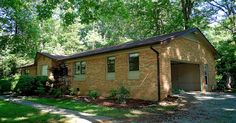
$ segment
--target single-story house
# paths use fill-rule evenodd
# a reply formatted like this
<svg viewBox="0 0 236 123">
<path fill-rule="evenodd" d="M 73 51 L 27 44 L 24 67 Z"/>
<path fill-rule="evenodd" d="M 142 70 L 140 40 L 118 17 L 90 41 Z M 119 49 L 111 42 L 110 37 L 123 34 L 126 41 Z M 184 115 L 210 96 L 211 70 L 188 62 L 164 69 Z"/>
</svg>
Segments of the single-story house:
<svg viewBox="0 0 236 123">
<path fill-rule="evenodd" d="M 64 63 L 68 70 L 68 77 L 71 81 L 70 87 L 74 88 L 79 88 L 81 94 L 86 95 L 89 90 L 96 90 L 103 96 L 107 96 L 110 94 L 110 90 L 115 89 L 123 85 L 130 91 L 130 97 L 132 98 L 148 100 L 160 100 L 172 94 L 172 89 L 182 89 L 188 91 L 211 91 L 216 86 L 215 76 L 216 72 L 215 67 L 215 59 L 216 51 L 200 30 L 195 28 L 154 37 L 143 40 L 124 43 L 119 45 L 102 48 L 66 56 L 54 55 L 47 53 L 37 53 L 34 64 L 28 67 L 24 66 L 21 70 L 27 70 L 32 75 L 47 75 L 52 78 L 53 78 L 52 72 L 50 70 L 54 65 Z"/>
</svg>

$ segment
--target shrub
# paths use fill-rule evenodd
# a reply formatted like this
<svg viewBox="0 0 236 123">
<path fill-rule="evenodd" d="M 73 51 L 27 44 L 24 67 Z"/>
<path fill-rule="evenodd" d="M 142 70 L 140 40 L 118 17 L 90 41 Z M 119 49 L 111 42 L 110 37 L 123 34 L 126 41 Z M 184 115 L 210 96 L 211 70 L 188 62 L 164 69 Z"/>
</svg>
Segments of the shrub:
<svg viewBox="0 0 236 123">
<path fill-rule="evenodd" d="M 116 98 L 119 103 L 126 103 L 126 102 L 129 97 L 130 92 L 123 86 L 122 86 L 119 88 L 118 89 L 116 93 Z"/>
<path fill-rule="evenodd" d="M 99 96 L 98 92 L 94 90 L 89 90 L 88 95 L 90 98 L 95 99 Z"/>
<path fill-rule="evenodd" d="M 117 95 L 117 90 L 116 89 L 112 89 L 110 92 L 110 94 L 108 98 L 111 99 L 115 99 Z"/>
<path fill-rule="evenodd" d="M 182 90 L 184 89 L 178 88 L 173 87 L 172 90 L 173 93 L 176 94 L 184 93 L 186 91 Z"/>
<path fill-rule="evenodd" d="M 11 90 L 11 81 L 8 79 L 1 79 L 0 82 L 0 91 L 1 93 L 6 92 L 10 92 Z"/>
<path fill-rule="evenodd" d="M 24 95 L 28 95 L 41 94 L 39 95 L 45 94 L 46 83 L 48 80 L 49 79 L 45 76 L 37 76 L 35 77 L 26 75 L 24 76 L 20 76 L 20 77 L 16 85 L 15 86 L 14 91 L 18 93 L 19 94 Z"/>
<path fill-rule="evenodd" d="M 76 90 L 74 88 L 70 88 L 69 91 L 69 95 L 71 95 L 71 96 L 76 94 Z"/>
<path fill-rule="evenodd" d="M 18 94 L 27 95 L 33 95 L 34 93 L 34 87 L 33 85 L 34 81 L 34 77 L 30 76 L 21 76 L 17 84 L 16 85 L 15 89 L 14 89 Z"/>
<path fill-rule="evenodd" d="M 34 85 L 35 89 L 35 93 L 40 95 L 44 95 L 45 94 L 47 90 L 46 89 L 46 82 L 50 81 L 49 80 L 47 76 L 36 76 L 35 79 Z"/>
<path fill-rule="evenodd" d="M 51 88 L 50 90 L 50 94 L 56 97 L 60 97 L 64 94 L 63 93 L 61 88 Z"/>
<path fill-rule="evenodd" d="M 42 95 L 46 94 L 46 90 L 45 85 L 40 84 L 36 89 L 35 92 L 36 93 L 40 95 Z"/>
</svg>

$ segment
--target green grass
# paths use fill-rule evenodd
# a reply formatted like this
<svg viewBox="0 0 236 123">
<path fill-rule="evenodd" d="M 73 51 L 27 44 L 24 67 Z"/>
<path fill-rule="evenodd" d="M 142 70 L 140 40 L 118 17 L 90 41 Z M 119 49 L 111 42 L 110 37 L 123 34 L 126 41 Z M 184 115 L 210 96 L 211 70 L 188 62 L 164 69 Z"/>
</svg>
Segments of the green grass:
<svg viewBox="0 0 236 123">
<path fill-rule="evenodd" d="M 51 105 L 61 108 L 67 109 L 74 110 L 87 113 L 95 114 L 99 116 L 106 116 L 116 118 L 127 118 L 138 117 L 148 112 L 155 113 L 159 111 L 173 110 L 177 107 L 169 106 L 160 106 L 158 105 L 153 107 L 141 109 L 140 110 L 128 109 L 118 108 L 114 108 L 96 105 L 94 104 L 90 104 L 85 102 L 72 100 L 68 99 L 58 99 L 40 98 L 35 98 L 29 97 L 31 98 L 27 98 L 26 100 L 42 104 Z"/>
<path fill-rule="evenodd" d="M 65 121 L 66 119 L 63 117 L 59 115 L 52 114 L 46 113 L 42 113 L 37 109 L 33 108 L 29 106 L 26 106 L 12 103 L 1 100 L 0 101 L 0 122 L 11 123 L 47 123 L 53 123 L 57 122 L 61 123 Z"/>
</svg>

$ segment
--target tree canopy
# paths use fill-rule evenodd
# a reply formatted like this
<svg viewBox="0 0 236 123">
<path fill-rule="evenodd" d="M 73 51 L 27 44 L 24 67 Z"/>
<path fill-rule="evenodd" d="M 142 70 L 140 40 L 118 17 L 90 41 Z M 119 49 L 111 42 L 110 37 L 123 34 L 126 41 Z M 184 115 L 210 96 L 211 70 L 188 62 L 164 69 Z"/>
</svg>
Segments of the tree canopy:
<svg viewBox="0 0 236 123">
<path fill-rule="evenodd" d="M 10 66 L 5 63 L 15 63 L 17 66 L 31 62 L 38 51 L 44 51 L 56 54 L 66 54 L 77 53 L 86 50 L 115 45 L 132 40 L 135 40 L 168 33 L 194 27 L 200 28 L 218 51 L 217 68 L 220 75 L 232 74 L 235 75 L 236 53 L 235 49 L 236 41 L 236 0 L 146 0 L 118 0 L 114 1 L 108 0 L 0 0 L 0 61 L 0 65 L 5 66 Z M 5 71 L 8 75 L 11 69 L 4 69 L 10 67 L 1 67 L 1 71 Z"/>
</svg>

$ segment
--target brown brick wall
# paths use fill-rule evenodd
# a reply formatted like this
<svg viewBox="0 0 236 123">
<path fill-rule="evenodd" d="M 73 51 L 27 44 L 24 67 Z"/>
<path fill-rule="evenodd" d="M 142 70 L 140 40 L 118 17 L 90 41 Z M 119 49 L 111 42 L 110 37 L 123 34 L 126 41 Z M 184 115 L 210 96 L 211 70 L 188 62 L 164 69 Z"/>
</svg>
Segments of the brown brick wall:
<svg viewBox="0 0 236 123">
<path fill-rule="evenodd" d="M 168 95 L 169 94 L 171 94 L 171 86 L 172 88 L 171 81 L 171 61 L 180 61 L 188 63 L 199 64 L 200 66 L 200 76 L 201 86 L 203 93 L 206 89 L 204 80 L 204 64 L 208 64 L 209 68 L 209 80 L 208 87 L 207 89 L 210 90 L 215 87 L 216 82 L 215 79 L 215 66 L 214 55 L 210 48 L 208 47 L 204 41 L 196 42 L 183 38 L 179 38 L 167 44 L 163 44 L 160 49 L 160 46 L 156 46 L 156 48 L 160 53 L 160 64 L 161 84 L 161 97 L 162 99 Z"/>
<path fill-rule="evenodd" d="M 37 59 L 37 63 L 36 61 L 37 65 L 37 75 L 41 75 L 41 70 L 43 65 L 48 65 L 48 74 L 49 78 L 53 80 L 53 76 L 51 70 L 52 67 L 55 62 L 56 61 L 54 61 L 51 59 L 47 57 L 42 55 L 38 55 L 36 59 Z"/>
<path fill-rule="evenodd" d="M 78 59 L 67 61 L 66 60 L 66 64 L 68 64 L 69 70 L 69 75 L 72 76 L 72 83 L 71 87 L 76 88 L 80 88 L 81 92 L 82 95 L 86 95 L 90 89 L 96 90 L 103 96 L 109 96 L 109 92 L 111 89 L 115 89 L 122 85 L 123 85 L 129 90 L 131 94 L 131 98 L 137 98 L 149 100 L 157 100 L 157 77 L 156 68 L 157 70 L 156 63 L 157 65 L 156 58 L 156 54 L 148 47 L 145 47 L 141 48 L 133 49 L 131 50 L 121 51 L 113 53 L 109 53 L 101 55 L 94 56 Z M 134 80 L 129 80 L 128 77 L 128 53 L 138 52 L 140 56 L 140 79 Z M 86 62 L 86 80 L 84 81 L 79 81 L 73 80 L 73 74 L 74 70 L 73 66 L 75 62 L 81 60 L 87 61 Z M 116 58 L 116 76 L 115 80 L 106 80 L 106 59 L 110 56 L 115 56 Z"/>
<path fill-rule="evenodd" d="M 92 56 L 70 60 L 65 61 L 68 67 L 69 77 L 71 81 L 71 88 L 79 88 L 81 92 L 81 95 L 86 95 L 89 90 L 96 90 L 103 96 L 108 96 L 111 89 L 115 89 L 122 85 L 123 85 L 129 90 L 131 94 L 131 98 L 135 98 L 149 100 L 158 100 L 157 81 L 157 60 L 156 55 L 150 48 L 150 46 L 146 46 L 132 49 L 119 51 L 111 53 L 106 53 L 99 55 Z M 200 78 L 202 91 L 209 90 L 215 86 L 215 67 L 214 54 L 206 44 L 206 42 L 202 41 L 199 42 L 188 40 L 184 38 L 179 38 L 174 40 L 167 44 L 155 45 L 154 48 L 160 52 L 160 61 L 161 97 L 162 99 L 171 93 L 172 84 L 171 83 L 171 61 L 179 61 L 187 63 L 199 64 L 200 68 Z M 140 74 L 139 79 L 135 80 L 128 80 L 128 53 L 138 52 L 140 60 Z M 115 80 L 106 80 L 106 61 L 108 56 L 116 56 L 116 69 Z M 77 61 L 86 61 L 86 78 L 82 81 L 74 80 L 74 65 Z M 50 69 L 56 62 L 44 56 L 39 55 L 37 59 L 37 75 L 41 75 L 41 66 L 47 64 Z M 209 83 L 207 89 L 204 83 L 204 64 L 209 64 Z M 49 70 L 49 78 L 51 74 Z"/>
<path fill-rule="evenodd" d="M 27 67 L 21 68 L 21 73 L 25 70 L 29 70 L 29 75 L 34 76 L 36 76 L 37 75 L 36 70 L 36 66 L 29 66 Z"/>
</svg>

